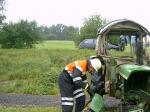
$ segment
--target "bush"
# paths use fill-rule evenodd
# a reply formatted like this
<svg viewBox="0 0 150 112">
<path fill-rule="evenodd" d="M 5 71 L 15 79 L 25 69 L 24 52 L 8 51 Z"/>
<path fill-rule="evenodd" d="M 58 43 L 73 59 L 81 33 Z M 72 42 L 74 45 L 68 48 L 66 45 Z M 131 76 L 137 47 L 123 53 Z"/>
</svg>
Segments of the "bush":
<svg viewBox="0 0 150 112">
<path fill-rule="evenodd" d="M 39 33 L 37 26 L 37 23 L 35 22 L 29 22 L 26 20 L 21 20 L 20 22 L 16 23 L 10 23 L 3 26 L 0 36 L 0 43 L 2 48 L 32 48 L 35 43 L 40 40 Z"/>
</svg>

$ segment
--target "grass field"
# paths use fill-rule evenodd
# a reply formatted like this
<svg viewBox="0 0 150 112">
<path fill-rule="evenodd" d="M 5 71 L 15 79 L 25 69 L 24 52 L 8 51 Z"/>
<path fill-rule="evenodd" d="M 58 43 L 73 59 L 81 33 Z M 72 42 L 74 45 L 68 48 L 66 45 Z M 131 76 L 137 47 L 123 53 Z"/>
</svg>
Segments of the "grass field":
<svg viewBox="0 0 150 112">
<path fill-rule="evenodd" d="M 0 112 L 60 112 L 60 107 L 38 107 L 34 106 L 28 107 L 20 107 L 18 106 L 14 107 L 10 107 L 0 106 Z"/>
<path fill-rule="evenodd" d="M 44 42 L 38 45 L 36 45 L 36 48 L 30 49 L 0 49 L 0 92 L 7 93 L 14 93 L 29 94 L 50 95 L 59 94 L 58 91 L 58 87 L 57 83 L 59 74 L 65 66 L 68 63 L 74 60 L 83 59 L 87 58 L 91 55 L 95 55 L 95 51 L 93 50 L 80 50 L 76 48 L 75 47 L 73 42 L 69 41 L 47 41 L 49 42 Z M 60 107 L 37 107 L 33 106 L 29 107 L 20 107 L 18 106 L 14 107 L 10 107 L 0 106 L 0 112 L 61 112 Z M 112 53 L 113 55 L 113 50 Z"/>
<path fill-rule="evenodd" d="M 30 49 L 0 49 L 0 92 L 7 93 L 14 93 L 29 94 L 50 95 L 59 94 L 58 91 L 58 87 L 57 82 L 59 73 L 62 71 L 66 64 L 74 60 L 87 58 L 91 55 L 95 55 L 95 51 L 93 50 L 79 50 L 75 47 L 73 42 L 69 41 L 47 41 L 49 42 L 44 42 L 38 45 L 36 45 L 36 48 Z M 37 107 L 33 106 L 29 107 L 20 107 L 18 106 L 14 107 L 10 107 L 0 106 L 0 112 L 61 112 L 60 107 Z"/>
<path fill-rule="evenodd" d="M 9 93 L 15 93 L 32 94 L 36 94 L 49 95 L 58 94 L 57 82 L 59 74 L 62 71 L 66 64 L 70 62 L 75 60 L 88 58 L 91 55 L 95 55 L 95 51 L 93 50 L 80 50 L 76 48 L 75 47 L 73 42 L 71 41 L 47 41 L 49 42 L 44 42 L 41 44 L 37 45 L 37 48 L 29 49 L 0 49 L 0 92 Z M 128 54 L 128 50 L 124 50 L 127 52 L 124 54 Z M 122 51 L 121 54 L 119 51 L 118 55 L 121 55 Z M 114 54 L 113 50 L 111 54 Z"/>
<path fill-rule="evenodd" d="M 57 44 L 62 48 L 58 50 L 56 44 L 56 49 L 50 47 L 49 45 L 43 45 L 48 47 L 42 47 L 42 46 L 37 49 L 36 48 L 32 49 L 0 49 L 0 92 L 9 93 L 13 93 L 34 94 L 40 94 L 49 95 L 58 94 L 57 84 L 58 76 L 65 66 L 68 63 L 75 60 L 88 58 L 91 55 L 95 55 L 95 51 L 93 50 L 79 50 L 74 48 L 73 44 L 70 45 L 70 43 L 74 42 L 64 42 L 60 41 L 60 45 L 58 40 Z M 65 44 L 67 44 L 69 43 L 70 47 L 70 49 L 67 49 Z"/>
<path fill-rule="evenodd" d="M 39 44 L 36 45 L 36 48 L 39 49 L 54 49 L 67 50 L 73 50 L 78 48 L 75 48 L 75 45 L 73 41 L 58 41 L 52 40 L 54 41 L 44 41 Z"/>
</svg>

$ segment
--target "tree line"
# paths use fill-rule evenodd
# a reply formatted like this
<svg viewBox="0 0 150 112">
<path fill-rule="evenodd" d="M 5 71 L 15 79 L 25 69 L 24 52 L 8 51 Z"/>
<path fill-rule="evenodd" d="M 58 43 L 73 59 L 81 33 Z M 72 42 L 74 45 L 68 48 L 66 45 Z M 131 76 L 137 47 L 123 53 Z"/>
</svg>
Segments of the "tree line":
<svg viewBox="0 0 150 112">
<path fill-rule="evenodd" d="M 0 26 L 1 24 L 0 31 L 0 43 L 2 48 L 30 48 L 34 47 L 35 44 L 38 43 L 43 40 L 70 40 L 74 41 L 77 46 L 81 40 L 88 38 L 96 38 L 97 30 L 99 28 L 100 28 L 108 22 L 108 20 L 107 19 L 103 19 L 100 15 L 93 15 L 88 17 L 84 19 L 83 25 L 79 28 L 80 27 L 69 26 L 62 24 L 58 24 L 50 26 L 38 26 L 37 22 L 36 21 L 32 21 L 24 20 L 23 19 L 16 23 L 11 22 L 7 23 L 3 23 L 4 18 L 5 20 L 5 16 L 3 13 L 5 4 L 5 0 L 0 0 Z"/>
<path fill-rule="evenodd" d="M 77 37 L 78 37 L 79 32 L 79 28 L 77 27 L 71 26 L 67 26 L 63 24 L 56 24 L 58 25 L 53 25 L 49 27 L 45 26 L 40 26 L 39 28 L 40 34 L 42 38 L 42 39 L 47 40 L 72 40 Z"/>
</svg>

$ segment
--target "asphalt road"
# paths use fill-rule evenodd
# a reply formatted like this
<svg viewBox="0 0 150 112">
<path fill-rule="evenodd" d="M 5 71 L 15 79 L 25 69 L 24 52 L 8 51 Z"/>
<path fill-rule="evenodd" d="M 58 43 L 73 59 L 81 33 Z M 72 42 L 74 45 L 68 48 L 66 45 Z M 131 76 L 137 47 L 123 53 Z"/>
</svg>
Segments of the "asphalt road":
<svg viewBox="0 0 150 112">
<path fill-rule="evenodd" d="M 34 95 L 18 94 L 14 94 L 4 93 L 0 93 L 0 105 L 5 106 L 19 106 L 17 105 L 25 107 L 28 106 L 43 106 L 48 107 L 59 106 L 60 104 L 60 96 L 54 96 L 38 95 Z M 104 96 L 104 101 L 105 101 L 104 103 L 106 108 L 112 108 L 117 107 L 120 102 L 121 101 L 114 98 L 106 96 Z M 87 102 L 89 99 L 89 97 L 87 97 Z"/>
<path fill-rule="evenodd" d="M 10 94 L 0 93 L 0 105 L 9 106 L 17 106 L 15 105 L 26 106 L 34 105 L 39 106 L 53 106 L 60 105 L 60 97 L 58 96 L 50 96 L 38 95 L 34 95 L 18 94 Z"/>
</svg>

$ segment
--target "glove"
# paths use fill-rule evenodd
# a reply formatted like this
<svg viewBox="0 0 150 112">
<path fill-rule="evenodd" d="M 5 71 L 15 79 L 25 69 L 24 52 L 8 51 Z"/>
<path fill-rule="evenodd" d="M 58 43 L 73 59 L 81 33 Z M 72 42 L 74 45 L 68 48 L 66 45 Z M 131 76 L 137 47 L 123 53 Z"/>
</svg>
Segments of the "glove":
<svg viewBox="0 0 150 112">
<path fill-rule="evenodd" d="M 105 83 L 101 82 L 97 84 L 93 84 L 93 82 L 88 89 L 88 92 L 91 97 L 94 97 L 92 96 L 96 93 L 102 96 L 102 94 L 103 96 L 105 92 L 104 89 L 103 84 Z"/>
<path fill-rule="evenodd" d="M 96 88 L 95 87 L 92 83 L 89 87 L 88 85 L 87 91 L 90 96 L 90 99 L 93 97 L 95 92 L 94 92 Z"/>
<path fill-rule="evenodd" d="M 89 85 L 88 82 L 82 82 L 81 84 L 81 88 L 85 90 L 87 90 Z"/>
</svg>

